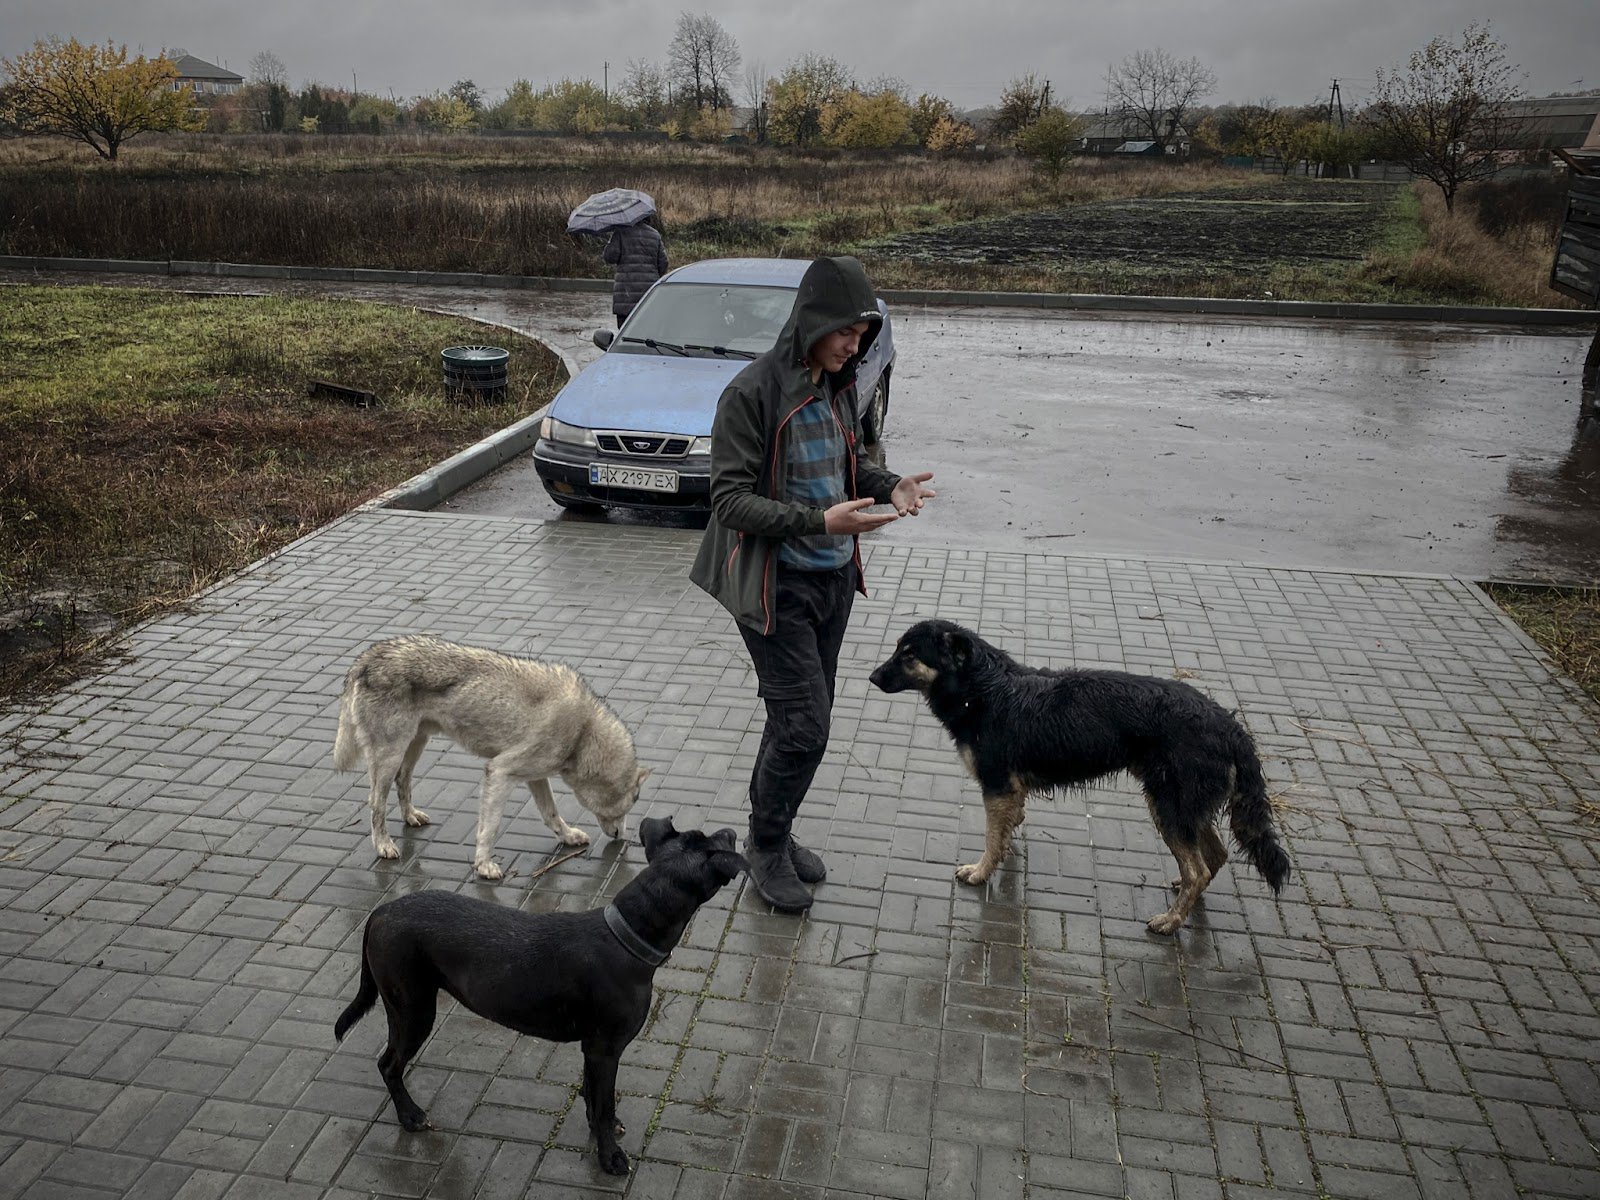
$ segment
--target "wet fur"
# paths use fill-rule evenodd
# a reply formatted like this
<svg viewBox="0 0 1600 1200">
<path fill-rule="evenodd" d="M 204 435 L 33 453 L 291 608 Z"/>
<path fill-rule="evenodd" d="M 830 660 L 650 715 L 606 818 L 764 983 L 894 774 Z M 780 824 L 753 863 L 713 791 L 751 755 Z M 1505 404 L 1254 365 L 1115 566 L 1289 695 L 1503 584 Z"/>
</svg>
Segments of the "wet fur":
<svg viewBox="0 0 1600 1200">
<path fill-rule="evenodd" d="M 548 779 L 559 774 L 611 837 L 622 837 L 625 816 L 635 803 L 648 769 L 639 769 L 632 736 L 573 669 L 564 667 L 418 635 L 382 641 L 363 651 L 347 674 L 333 756 L 337 770 L 352 770 L 363 757 L 368 765 L 372 844 L 379 858 L 396 859 L 400 851 L 385 827 L 389 785 L 395 784 L 404 822 L 413 827 L 429 824 L 429 817 L 412 802 L 412 772 L 431 734 L 442 733 L 485 761 L 474 855 L 474 868 L 483 879 L 500 880 L 504 872 L 491 856 L 507 802 L 518 781 L 527 785 L 546 824 L 566 846 L 588 845 L 589 835 L 568 825 L 558 813 Z"/>
<path fill-rule="evenodd" d="M 961 759 L 980 784 L 986 811 L 985 850 L 978 862 L 958 868 L 957 877 L 970 884 L 983 883 L 1009 852 L 1013 831 L 1022 821 L 1029 793 L 1086 784 L 1118 771 L 1127 771 L 1141 782 L 1154 825 L 1178 863 L 1177 893 L 1170 909 L 1147 922 L 1153 933 L 1175 934 L 1229 855 L 1213 824 L 1225 811 L 1238 847 L 1277 893 L 1286 881 L 1291 867 L 1276 834 L 1259 759 L 1249 734 L 1232 714 L 1191 686 L 1178 681 L 1105 670 L 1033 668 L 1020 664 L 973 632 L 951 622 L 933 620 L 914 624 L 900 639 L 894 655 L 871 674 L 873 684 L 885 691 L 919 690 L 956 743 Z"/>
<path fill-rule="evenodd" d="M 584 1058 L 583 1096 L 601 1167 L 610 1174 L 627 1175 L 629 1160 L 618 1144 L 615 1091 L 619 1057 L 644 1026 L 652 1000 L 654 968 L 629 952 L 606 925 L 602 911 L 535 914 L 448 892 L 422 890 L 385 903 L 371 913 L 364 931 L 358 993 L 335 1022 L 338 1040 L 382 998 L 388 1020 L 388 1042 L 377 1063 L 402 1126 L 410 1132 L 429 1127 L 425 1113 L 405 1088 L 403 1073 L 434 1028 L 438 991 L 445 991 L 474 1013 L 524 1034 L 560 1042 L 581 1041 Z M 748 866 L 736 851 L 734 830 L 677 832 L 669 819 L 649 818 L 640 824 L 648 865 L 612 901 L 631 928 L 658 950 L 675 947 L 697 909 Z"/>
</svg>

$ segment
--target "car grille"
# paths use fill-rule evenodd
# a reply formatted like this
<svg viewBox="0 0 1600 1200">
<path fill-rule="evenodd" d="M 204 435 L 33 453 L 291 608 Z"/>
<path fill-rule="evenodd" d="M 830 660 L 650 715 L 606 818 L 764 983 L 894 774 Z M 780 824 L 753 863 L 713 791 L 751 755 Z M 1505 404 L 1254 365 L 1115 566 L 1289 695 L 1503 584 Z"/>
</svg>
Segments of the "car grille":
<svg viewBox="0 0 1600 1200">
<path fill-rule="evenodd" d="M 622 431 L 597 431 L 595 436 L 598 448 L 606 452 L 638 457 L 682 458 L 688 454 L 693 439 L 679 435 Z"/>
</svg>

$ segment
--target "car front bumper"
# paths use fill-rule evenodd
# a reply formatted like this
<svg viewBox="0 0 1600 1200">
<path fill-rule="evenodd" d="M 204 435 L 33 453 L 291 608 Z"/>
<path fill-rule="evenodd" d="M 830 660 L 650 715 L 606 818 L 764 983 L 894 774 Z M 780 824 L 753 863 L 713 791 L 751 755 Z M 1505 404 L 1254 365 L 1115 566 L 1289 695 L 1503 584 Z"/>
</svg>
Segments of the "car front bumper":
<svg viewBox="0 0 1600 1200">
<path fill-rule="evenodd" d="M 588 447 L 550 441 L 540 438 L 532 450 L 537 473 L 548 491 L 555 495 L 601 506 L 660 510 L 708 510 L 710 487 L 709 455 L 693 455 L 681 458 L 633 457 L 607 453 Z M 676 471 L 680 488 L 675 492 L 658 492 L 590 484 L 591 463 L 600 463 L 607 466 Z"/>
</svg>

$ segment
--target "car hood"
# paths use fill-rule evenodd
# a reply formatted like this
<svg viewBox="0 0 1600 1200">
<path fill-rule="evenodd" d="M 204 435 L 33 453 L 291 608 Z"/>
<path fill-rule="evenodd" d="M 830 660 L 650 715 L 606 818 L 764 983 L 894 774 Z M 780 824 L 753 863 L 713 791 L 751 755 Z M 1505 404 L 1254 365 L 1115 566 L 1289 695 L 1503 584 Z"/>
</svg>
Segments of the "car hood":
<svg viewBox="0 0 1600 1200">
<path fill-rule="evenodd" d="M 709 436 L 718 400 L 725 386 L 748 364 L 744 359 L 663 356 L 612 351 L 587 366 L 560 391 L 549 413 L 558 420 L 582 428 L 616 429 Z"/>
</svg>

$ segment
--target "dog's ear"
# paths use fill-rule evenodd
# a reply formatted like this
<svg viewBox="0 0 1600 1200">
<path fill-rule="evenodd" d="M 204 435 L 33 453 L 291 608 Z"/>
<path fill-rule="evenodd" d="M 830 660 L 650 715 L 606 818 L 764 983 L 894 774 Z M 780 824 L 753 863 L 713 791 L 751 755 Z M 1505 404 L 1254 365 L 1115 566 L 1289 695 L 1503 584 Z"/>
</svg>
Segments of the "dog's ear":
<svg viewBox="0 0 1600 1200">
<path fill-rule="evenodd" d="M 659 847 L 668 840 L 679 836 L 670 817 L 661 818 L 649 817 L 640 822 L 640 841 L 646 851 L 647 861 L 653 857 Z"/>
<path fill-rule="evenodd" d="M 971 658 L 973 648 L 971 638 L 964 630 L 949 630 L 944 633 L 945 648 L 953 664 L 958 668 L 964 668 Z"/>
<path fill-rule="evenodd" d="M 721 882 L 726 883 L 742 872 L 749 873 L 749 863 L 741 854 L 733 850 L 717 850 L 710 857 L 709 862 L 721 877 Z"/>
<path fill-rule="evenodd" d="M 652 772 L 652 768 L 648 767 L 643 767 L 638 770 L 637 777 L 637 785 L 642 786 L 645 779 L 649 777 Z"/>
</svg>

